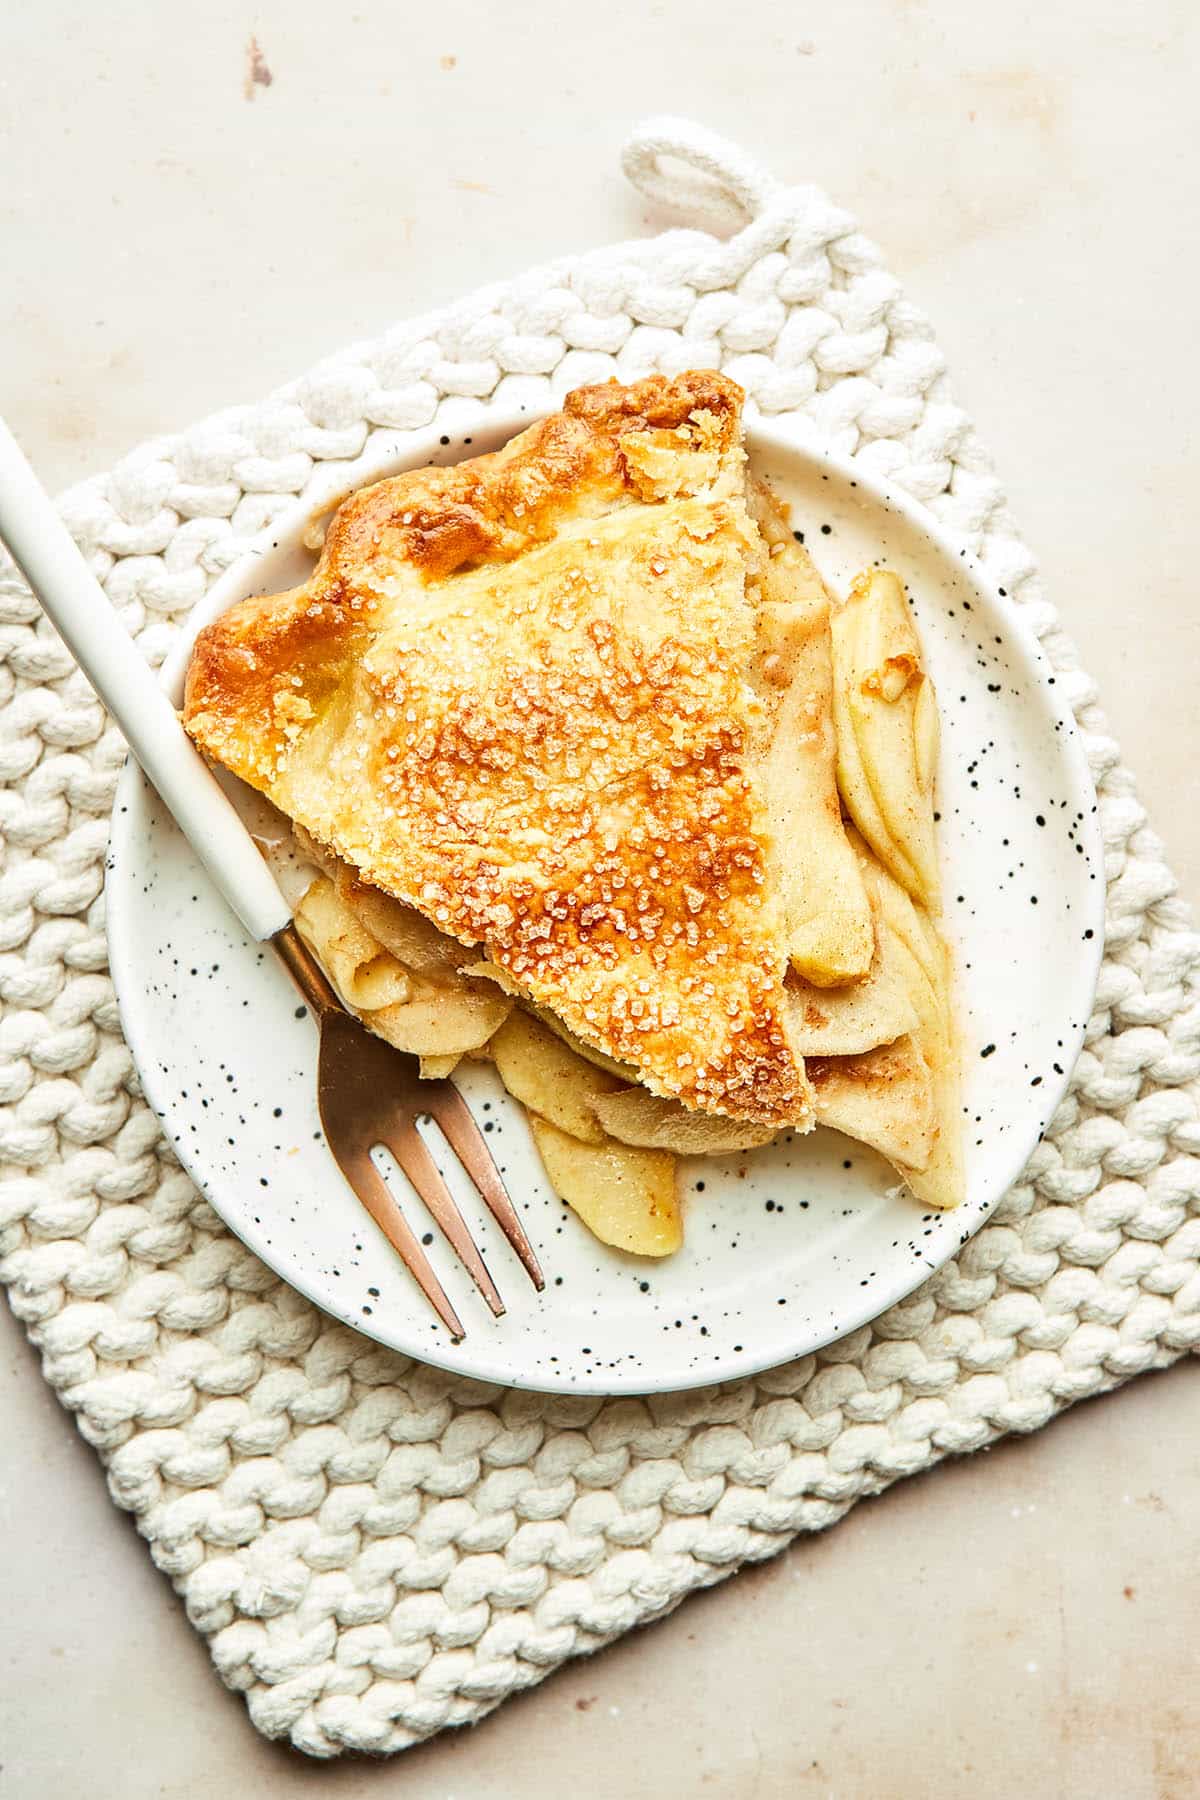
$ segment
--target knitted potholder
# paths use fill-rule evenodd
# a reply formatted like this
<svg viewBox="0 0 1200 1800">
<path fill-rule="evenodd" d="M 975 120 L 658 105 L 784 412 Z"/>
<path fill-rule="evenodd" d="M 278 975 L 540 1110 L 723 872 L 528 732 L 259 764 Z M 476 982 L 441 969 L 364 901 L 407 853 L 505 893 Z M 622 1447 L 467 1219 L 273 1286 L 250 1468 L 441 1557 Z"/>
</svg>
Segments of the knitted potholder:
<svg viewBox="0 0 1200 1800">
<path fill-rule="evenodd" d="M 138 1089 L 106 971 L 102 886 L 108 813 L 124 747 L 17 576 L 0 573 L 0 824 L 7 852 L 0 882 L 0 1156 L 0 1274 L 55 1389 L 106 1462 L 113 1499 L 129 1510 L 258 1727 L 315 1755 L 393 1750 L 480 1715 L 570 1657 L 593 1649 L 908 1474 L 1021 1429 L 1200 1344 L 1199 940 L 1071 647 L 1059 628 L 968 419 L 951 400 L 934 335 L 852 220 L 812 188 L 780 187 L 735 148 L 682 121 L 656 120 L 634 133 L 624 168 L 642 191 L 736 235 L 682 231 L 553 264 L 342 353 L 278 394 L 147 446 L 64 498 L 64 514 L 148 658 L 160 661 L 185 614 L 273 516 L 304 492 L 317 466 L 359 456 L 374 428 L 454 428 L 471 396 L 540 403 L 584 381 L 719 365 L 747 389 L 749 407 L 907 487 L 1019 598 L 1074 705 L 1099 789 L 1107 854 L 1108 942 L 1095 1012 L 1070 1092 L 1025 1173 L 984 1228 L 909 1300 L 817 1356 L 710 1390 L 616 1402 L 509 1392 L 425 1368 L 334 1324 L 269 1272 L 223 1227 L 172 1158 Z"/>
</svg>

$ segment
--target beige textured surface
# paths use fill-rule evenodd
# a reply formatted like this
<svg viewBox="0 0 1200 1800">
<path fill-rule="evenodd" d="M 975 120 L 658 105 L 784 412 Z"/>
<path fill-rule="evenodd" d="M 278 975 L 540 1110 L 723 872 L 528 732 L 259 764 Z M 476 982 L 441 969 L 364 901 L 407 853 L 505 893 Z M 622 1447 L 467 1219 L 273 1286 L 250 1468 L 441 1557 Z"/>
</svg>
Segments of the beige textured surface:
<svg viewBox="0 0 1200 1800">
<path fill-rule="evenodd" d="M 272 0 L 254 15 L 217 3 L 176 32 L 143 0 L 102 13 L 50 0 L 10 24 L 0 111 L 9 176 L 0 197 L 7 270 L 0 306 L 7 414 L 53 486 L 108 464 L 134 441 L 282 380 L 340 341 L 547 255 L 656 225 L 614 173 L 616 147 L 633 116 L 667 104 L 742 139 L 783 175 L 814 177 L 859 214 L 938 327 L 961 397 L 994 452 L 1066 624 L 1081 645 L 1189 893 L 1200 890 L 1192 671 L 1200 655 L 1200 618 L 1192 601 L 1194 431 L 1200 376 L 1192 348 L 1200 171 L 1190 123 L 1200 29 L 1182 4 L 1019 4 L 1000 16 L 944 1 L 861 0 L 818 16 L 773 0 L 745 0 L 734 43 L 713 0 L 579 11 L 568 41 L 553 0 L 512 9 L 450 3 L 411 27 L 401 9 L 366 3 L 328 38 L 329 9 Z M 324 1791 L 358 1798 L 398 1781 L 430 1800 L 561 1794 L 900 1797 L 1119 1794 L 1131 1800 L 1181 1800 L 1196 1792 L 1197 1727 L 1188 1652 L 1200 1585 L 1192 1543 L 1200 1480 L 1196 1367 L 1140 1381 L 1037 1435 L 900 1486 L 829 1533 L 689 1604 L 671 1620 L 559 1675 L 464 1737 L 440 1739 L 392 1768 L 311 1766 L 258 1740 L 104 1489 L 99 1468 L 39 1381 L 32 1355 L 7 1317 L 0 1321 L 4 1418 L 0 1790 L 24 1800 L 88 1791 L 93 1800 Z M 275 80 L 242 97 L 252 30 Z"/>
</svg>

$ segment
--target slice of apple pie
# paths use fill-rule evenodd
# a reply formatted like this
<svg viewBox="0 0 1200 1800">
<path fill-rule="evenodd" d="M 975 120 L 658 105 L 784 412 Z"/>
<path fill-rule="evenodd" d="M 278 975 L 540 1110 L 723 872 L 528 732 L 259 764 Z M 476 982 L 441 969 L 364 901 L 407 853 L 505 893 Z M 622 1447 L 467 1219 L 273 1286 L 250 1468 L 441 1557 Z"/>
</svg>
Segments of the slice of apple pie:
<svg viewBox="0 0 1200 1800">
<path fill-rule="evenodd" d="M 403 475 L 355 493 L 334 517 L 316 573 L 298 591 L 237 606 L 200 636 L 187 684 L 186 725 L 200 746 L 258 789 L 369 882 L 421 912 L 449 936 L 479 946 L 516 987 L 666 1096 L 756 1122 L 805 1128 L 813 1122 L 811 1091 L 792 1040 L 785 991 L 788 913 L 771 842 L 762 774 L 752 755 L 756 626 L 753 586 L 768 558 L 746 504 L 738 389 L 715 373 L 584 390 L 495 455 Z"/>
<path fill-rule="evenodd" d="M 853 844 L 841 817 L 847 782 L 835 696 L 838 643 L 826 591 L 767 490 L 747 478 L 738 387 L 713 371 L 584 389 L 494 454 L 410 472 L 352 493 L 332 518 L 316 570 L 300 589 L 241 603 L 200 635 L 188 676 L 184 722 L 198 745 L 284 811 L 321 874 L 296 916 L 347 1001 L 382 1035 L 420 1055 L 425 1074 L 447 1074 L 461 1055 L 490 1055 L 509 1089 L 528 1106 L 552 1183 L 607 1241 L 658 1255 L 681 1237 L 672 1155 L 747 1148 L 828 1117 L 916 1171 L 933 1155 L 935 1099 L 909 953 L 872 878 L 877 852 L 923 905 L 933 888 L 920 818 L 887 836 L 885 784 L 897 737 L 931 700 L 914 691 L 894 720 L 868 721 L 855 765 L 875 811 L 850 810 L 868 842 Z M 854 1128 L 882 1074 L 854 1066 L 883 1045 L 894 1046 L 888 1078 L 903 1095 L 904 1129 Z M 654 1194 L 653 1225 L 630 1200 Z"/>
</svg>

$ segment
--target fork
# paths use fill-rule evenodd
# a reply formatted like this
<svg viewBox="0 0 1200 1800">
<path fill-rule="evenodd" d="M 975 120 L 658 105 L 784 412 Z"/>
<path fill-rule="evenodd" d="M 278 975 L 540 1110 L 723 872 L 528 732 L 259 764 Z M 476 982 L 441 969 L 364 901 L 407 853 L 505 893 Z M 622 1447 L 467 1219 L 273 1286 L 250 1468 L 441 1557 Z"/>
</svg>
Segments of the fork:
<svg viewBox="0 0 1200 1800">
<path fill-rule="evenodd" d="M 163 688 L 138 651 L 5 423 L 0 418 L 0 534 L 41 605 L 125 737 L 136 760 L 187 837 L 217 888 L 253 939 L 271 944 L 296 983 L 319 1027 L 318 1106 L 327 1144 L 353 1191 L 410 1271 L 442 1323 L 456 1342 L 466 1334 L 461 1319 L 371 1155 L 378 1145 L 390 1151 L 497 1317 L 505 1306 L 465 1221 L 417 1126 L 422 1116 L 431 1115 L 539 1291 L 545 1286 L 542 1271 L 481 1132 L 451 1080 L 420 1080 L 417 1060 L 370 1033 L 344 1005 L 296 930 L 289 906 L 240 816 L 187 735 Z"/>
</svg>

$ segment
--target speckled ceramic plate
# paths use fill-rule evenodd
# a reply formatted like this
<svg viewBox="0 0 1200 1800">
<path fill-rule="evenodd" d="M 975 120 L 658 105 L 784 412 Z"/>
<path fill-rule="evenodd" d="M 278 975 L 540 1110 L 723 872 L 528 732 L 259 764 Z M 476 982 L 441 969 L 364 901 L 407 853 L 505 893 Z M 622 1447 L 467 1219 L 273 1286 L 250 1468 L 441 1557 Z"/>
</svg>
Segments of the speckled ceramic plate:
<svg viewBox="0 0 1200 1800">
<path fill-rule="evenodd" d="M 939 795 L 948 935 L 955 950 L 965 1078 L 968 1201 L 952 1215 L 924 1215 L 874 1154 L 826 1130 L 751 1154 L 685 1163 L 686 1247 L 663 1264 L 629 1257 L 600 1246 L 548 1190 L 523 1116 L 489 1069 L 471 1069 L 461 1087 L 484 1125 L 549 1278 L 538 1297 L 455 1166 L 448 1171 L 509 1307 L 495 1322 L 440 1237 L 426 1241 L 468 1330 L 454 1346 L 346 1185 L 323 1142 L 315 1102 L 316 1033 L 273 953 L 247 941 L 136 767 L 125 769 L 115 810 L 108 887 L 110 953 L 124 1024 L 148 1097 L 183 1162 L 220 1214 L 267 1263 L 329 1313 L 401 1351 L 483 1379 L 535 1388 L 613 1393 L 673 1389 L 741 1376 L 810 1351 L 853 1329 L 905 1295 L 974 1233 L 1023 1164 L 1063 1093 L 1091 1005 L 1102 942 L 1103 885 L 1093 788 L 1069 712 L 1017 611 L 911 500 L 877 486 L 860 471 L 752 427 L 752 459 L 793 508 L 793 522 L 835 590 L 877 558 L 908 579 L 945 721 Z M 275 526 L 268 542 L 214 588 L 194 628 L 246 594 L 279 590 L 302 579 L 312 562 L 300 545 L 309 506 Z M 494 448 L 529 419 L 482 415 L 462 436 L 384 440 L 338 489 L 406 467 Z M 413 1223 L 428 1228 L 421 1204 L 391 1167 Z"/>
</svg>

